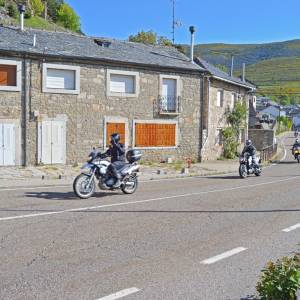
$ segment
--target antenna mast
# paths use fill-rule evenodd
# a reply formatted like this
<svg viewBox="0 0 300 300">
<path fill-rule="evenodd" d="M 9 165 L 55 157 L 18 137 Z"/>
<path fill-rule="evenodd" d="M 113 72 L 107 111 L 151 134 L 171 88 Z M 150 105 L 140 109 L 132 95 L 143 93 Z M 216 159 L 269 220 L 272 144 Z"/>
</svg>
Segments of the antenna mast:
<svg viewBox="0 0 300 300">
<path fill-rule="evenodd" d="M 176 0 L 171 0 L 172 2 L 172 13 L 173 11 L 172 16 L 172 41 L 174 45 L 175 43 L 175 32 L 176 28 L 182 26 L 182 22 L 181 24 L 180 20 L 176 20 L 175 12 Z"/>
<path fill-rule="evenodd" d="M 172 2 L 172 7 L 173 11 L 172 18 L 172 41 L 174 45 L 175 43 L 175 0 L 171 0 Z"/>
</svg>

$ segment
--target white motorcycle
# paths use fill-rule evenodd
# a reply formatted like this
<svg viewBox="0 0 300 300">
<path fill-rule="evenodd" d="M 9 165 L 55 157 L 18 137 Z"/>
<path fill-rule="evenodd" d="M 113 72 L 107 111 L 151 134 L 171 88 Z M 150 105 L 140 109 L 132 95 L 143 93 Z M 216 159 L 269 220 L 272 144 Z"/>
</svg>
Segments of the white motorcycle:
<svg viewBox="0 0 300 300">
<path fill-rule="evenodd" d="M 96 184 L 95 180 L 98 180 L 98 185 L 101 190 L 112 190 L 121 189 L 123 193 L 128 194 L 132 194 L 136 191 L 138 184 L 138 174 L 140 167 L 137 162 L 141 159 L 141 155 L 140 151 L 136 150 L 129 150 L 126 155 L 128 162 L 120 165 L 118 171 L 121 176 L 121 183 L 120 187 L 115 188 L 114 185 L 117 179 L 111 173 L 109 167 L 111 163 L 106 160 L 106 155 L 101 153 L 94 150 L 90 155 L 91 158 L 81 167 L 82 173 L 78 175 L 75 179 L 73 183 L 73 188 L 74 192 L 79 198 L 84 199 L 90 198 L 94 195 L 96 188 Z"/>
</svg>

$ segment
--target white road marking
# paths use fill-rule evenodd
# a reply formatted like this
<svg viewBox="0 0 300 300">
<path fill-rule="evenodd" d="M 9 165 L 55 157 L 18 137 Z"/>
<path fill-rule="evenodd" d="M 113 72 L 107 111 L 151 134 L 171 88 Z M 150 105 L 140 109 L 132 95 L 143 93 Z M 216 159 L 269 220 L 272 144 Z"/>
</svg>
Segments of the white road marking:
<svg viewBox="0 0 300 300">
<path fill-rule="evenodd" d="M 96 299 L 99 300 L 112 300 L 119 299 L 140 291 L 140 289 L 134 287 L 132 288 L 125 289 L 110 295 L 106 296 L 102 298 Z"/>
<path fill-rule="evenodd" d="M 212 264 L 224 259 L 230 257 L 246 250 L 248 249 L 243 247 L 242 247 L 238 247 L 231 250 L 225 252 L 221 254 L 210 258 L 205 260 L 201 261 L 201 264 Z"/>
<path fill-rule="evenodd" d="M 133 201 L 116 203 L 104 205 L 95 206 L 78 208 L 69 209 L 60 211 L 56 211 L 41 213 L 23 215 L 7 217 L 0 218 L 0 221 L 6 221 L 19 219 L 36 217 L 43 216 L 55 215 L 60 214 L 71 212 L 78 212 L 91 210 L 104 208 L 121 206 L 128 205 L 144 203 L 158 201 L 195 196 L 203 195 L 207 194 L 223 192 L 238 190 L 243 189 L 250 189 L 248 188 L 263 186 L 272 184 L 276 184 L 282 182 L 290 181 L 295 179 L 299 179 L 300 176 L 295 176 L 289 178 L 268 182 L 255 184 L 251 185 L 247 185 L 229 188 L 224 189 L 220 189 L 205 191 L 194 193 L 181 194 L 177 195 L 163 197 L 141 200 Z"/>
<path fill-rule="evenodd" d="M 292 226 L 291 226 L 282 230 L 283 232 L 287 232 L 288 233 L 289 232 L 297 229 L 300 228 L 300 223 L 297 224 Z"/>
<path fill-rule="evenodd" d="M 59 188 L 70 187 L 70 185 L 59 185 L 47 186 L 39 185 L 41 186 L 27 187 L 10 188 L 6 188 L 0 189 L 0 192 L 13 191 L 26 190 L 30 190 L 47 189 L 54 189 Z"/>
</svg>

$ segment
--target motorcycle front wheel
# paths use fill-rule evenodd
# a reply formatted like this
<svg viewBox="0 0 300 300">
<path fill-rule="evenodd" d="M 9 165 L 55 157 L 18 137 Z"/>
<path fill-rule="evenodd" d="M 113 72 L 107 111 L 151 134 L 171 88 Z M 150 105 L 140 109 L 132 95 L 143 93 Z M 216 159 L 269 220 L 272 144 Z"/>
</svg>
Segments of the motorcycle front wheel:
<svg viewBox="0 0 300 300">
<path fill-rule="evenodd" d="M 82 199 L 87 199 L 91 197 L 92 197 L 95 192 L 96 184 L 95 186 L 95 181 L 93 178 L 90 182 L 91 177 L 85 174 L 79 174 L 75 179 L 73 183 L 73 189 L 76 196 Z"/>
<path fill-rule="evenodd" d="M 261 168 L 257 168 L 259 169 L 256 169 L 255 174 L 257 176 L 261 176 L 262 172 Z"/>
<path fill-rule="evenodd" d="M 245 179 L 247 176 L 247 170 L 246 165 L 242 164 L 241 164 L 239 168 L 239 174 L 241 178 Z"/>
<path fill-rule="evenodd" d="M 121 188 L 122 192 L 125 194 L 133 194 L 136 190 L 138 186 L 138 181 L 137 177 L 130 177 L 124 184 Z"/>
</svg>

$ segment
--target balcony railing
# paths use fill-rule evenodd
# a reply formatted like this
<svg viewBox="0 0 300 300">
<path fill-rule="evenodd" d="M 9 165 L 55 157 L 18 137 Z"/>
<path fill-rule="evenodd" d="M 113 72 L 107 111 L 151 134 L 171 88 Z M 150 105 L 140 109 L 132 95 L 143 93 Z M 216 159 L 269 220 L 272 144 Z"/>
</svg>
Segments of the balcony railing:
<svg viewBox="0 0 300 300">
<path fill-rule="evenodd" d="M 162 114 L 179 114 L 181 111 L 181 98 L 178 96 L 159 96 L 158 103 L 159 113 Z"/>
</svg>

